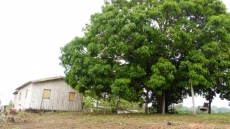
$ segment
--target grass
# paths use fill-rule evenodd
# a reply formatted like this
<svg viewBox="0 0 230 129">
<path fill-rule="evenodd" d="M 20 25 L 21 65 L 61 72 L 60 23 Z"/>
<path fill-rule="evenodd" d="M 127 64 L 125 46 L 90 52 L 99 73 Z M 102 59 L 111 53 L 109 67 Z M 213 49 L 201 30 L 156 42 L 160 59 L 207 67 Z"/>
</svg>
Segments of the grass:
<svg viewBox="0 0 230 129">
<path fill-rule="evenodd" d="M 179 129 L 185 129 L 183 128 L 192 129 L 196 128 L 203 129 L 225 129 L 230 128 L 230 114 L 199 114 L 194 116 L 190 115 L 168 114 L 163 115 L 159 114 L 126 114 L 122 115 L 106 114 L 89 114 L 78 112 L 57 112 L 55 113 L 49 112 L 45 113 L 40 114 L 42 115 L 36 114 L 29 114 L 25 115 L 25 113 L 20 113 L 21 119 L 19 120 L 16 119 L 15 123 L 8 123 L 0 125 L 0 128 L 7 129 L 36 129 L 40 128 L 47 129 L 51 127 L 59 129 L 87 129 L 91 128 L 96 129 L 105 129 L 109 128 L 118 129 L 126 128 L 141 129 L 162 129 L 166 128 Z M 169 120 L 173 125 L 166 125 Z"/>
</svg>

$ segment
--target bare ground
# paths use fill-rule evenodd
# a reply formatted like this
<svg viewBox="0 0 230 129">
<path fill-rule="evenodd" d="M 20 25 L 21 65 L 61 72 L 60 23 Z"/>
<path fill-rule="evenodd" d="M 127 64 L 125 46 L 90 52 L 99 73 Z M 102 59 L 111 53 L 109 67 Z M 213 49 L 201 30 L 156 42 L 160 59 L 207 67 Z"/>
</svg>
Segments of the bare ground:
<svg viewBox="0 0 230 129">
<path fill-rule="evenodd" d="M 226 115 L 216 114 L 212 115 L 204 114 L 200 114 L 195 116 L 189 115 L 176 115 L 178 114 L 167 115 L 153 114 L 155 115 L 135 114 L 125 114 L 121 115 L 107 114 L 88 114 L 77 112 L 57 112 L 55 113 L 51 112 L 46 113 L 38 114 L 21 113 L 15 118 L 15 122 L 11 122 L 9 121 L 5 123 L 0 120 L 0 128 L 3 129 L 164 129 L 168 128 L 177 129 L 230 129 L 230 115 Z M 169 121 L 172 125 L 167 125 Z"/>
</svg>

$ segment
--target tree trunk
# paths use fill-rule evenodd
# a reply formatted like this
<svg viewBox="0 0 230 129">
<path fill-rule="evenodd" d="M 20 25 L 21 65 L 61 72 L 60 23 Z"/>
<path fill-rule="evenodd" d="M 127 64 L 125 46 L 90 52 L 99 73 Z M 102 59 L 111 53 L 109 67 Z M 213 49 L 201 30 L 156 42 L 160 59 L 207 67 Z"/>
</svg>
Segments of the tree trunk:
<svg viewBox="0 0 230 129">
<path fill-rule="evenodd" d="M 165 91 L 163 89 L 162 96 L 162 114 L 165 114 Z"/>
<path fill-rule="evenodd" d="M 97 97 L 96 104 L 96 111 L 98 114 L 98 99 Z"/>
<path fill-rule="evenodd" d="M 208 114 L 211 114 L 211 105 L 212 101 L 213 100 L 209 99 L 209 105 Z"/>
<path fill-rule="evenodd" d="M 146 93 L 146 97 L 145 108 L 145 114 L 148 114 L 148 108 L 149 98 L 148 93 L 149 91 L 147 89 Z"/>
<path fill-rule="evenodd" d="M 195 115 L 196 114 L 195 107 L 194 92 L 194 91 L 192 83 L 191 84 L 191 91 L 192 97 L 192 101 L 193 115 Z"/>
<path fill-rule="evenodd" d="M 98 108 L 98 98 L 96 101 L 96 108 Z"/>
<path fill-rule="evenodd" d="M 167 90 L 165 90 L 165 113 L 169 113 L 169 108 L 168 110 L 169 102 L 169 96 L 170 92 Z"/>
<path fill-rule="evenodd" d="M 118 110 L 119 103 L 120 101 L 120 97 L 118 97 L 118 100 L 116 104 L 116 110 Z"/>
<path fill-rule="evenodd" d="M 208 114 L 211 114 L 211 105 L 213 97 L 212 94 L 212 90 L 213 89 L 209 88 L 209 93 L 208 98 L 209 102 L 208 107 Z"/>
<path fill-rule="evenodd" d="M 157 103 L 157 113 L 162 113 L 162 95 L 156 95 Z"/>
</svg>

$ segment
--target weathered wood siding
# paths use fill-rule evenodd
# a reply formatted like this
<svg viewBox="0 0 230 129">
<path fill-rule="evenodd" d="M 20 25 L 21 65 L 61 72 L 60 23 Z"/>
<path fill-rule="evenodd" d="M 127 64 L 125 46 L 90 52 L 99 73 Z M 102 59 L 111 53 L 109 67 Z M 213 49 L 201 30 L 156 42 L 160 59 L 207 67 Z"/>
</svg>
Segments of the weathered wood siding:
<svg viewBox="0 0 230 129">
<path fill-rule="evenodd" d="M 80 94 L 75 90 L 70 87 L 63 79 L 58 79 L 56 80 L 52 80 L 41 82 L 37 82 L 32 84 L 33 86 L 32 94 L 31 95 L 31 99 L 29 103 L 30 107 L 36 109 L 55 110 L 74 111 L 81 111 L 82 109 L 82 94 Z M 51 91 L 50 95 L 50 99 L 43 99 L 43 93 L 44 89 L 50 89 Z M 75 92 L 75 101 L 69 101 L 69 92 Z"/>
<path fill-rule="evenodd" d="M 29 103 L 31 98 L 32 88 L 32 84 L 27 85 L 26 87 L 24 87 L 18 91 L 19 92 L 15 95 L 14 100 L 14 108 L 20 110 L 18 109 L 22 109 L 29 108 L 30 107 L 30 103 Z"/>
</svg>

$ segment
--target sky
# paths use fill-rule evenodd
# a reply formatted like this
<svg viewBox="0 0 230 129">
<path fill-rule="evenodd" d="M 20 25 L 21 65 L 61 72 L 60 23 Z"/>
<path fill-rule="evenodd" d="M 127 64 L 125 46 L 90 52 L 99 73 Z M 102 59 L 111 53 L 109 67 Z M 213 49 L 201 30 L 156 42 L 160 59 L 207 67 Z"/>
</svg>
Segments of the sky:
<svg viewBox="0 0 230 129">
<path fill-rule="evenodd" d="M 13 93 L 15 89 L 28 81 L 57 76 L 64 76 L 64 69 L 59 64 L 60 48 L 72 40 L 75 36 L 83 36 L 82 28 L 89 22 L 91 15 L 97 12 L 101 12 L 101 8 L 103 4 L 104 0 L 32 0 L 0 0 L 0 99 L 3 104 L 8 104 L 10 100 L 13 100 Z M 223 106 L 228 106 L 228 102 L 215 99 L 213 103 L 218 106 L 221 102 Z M 191 97 L 185 100 L 184 104 L 191 107 Z M 197 105 L 201 105 L 205 101 L 198 97 L 196 99 Z M 230 10 L 230 1 L 224 0 L 224 2 Z"/>
<path fill-rule="evenodd" d="M 6 104 L 13 99 L 13 93 L 17 87 L 31 80 L 33 80 L 57 76 L 64 76 L 64 69 L 59 64 L 60 48 L 72 40 L 75 36 L 83 36 L 82 28 L 90 21 L 90 15 L 101 11 L 101 7 L 103 4 L 104 0 L 0 0 L 0 100 L 2 100 L 2 104 Z"/>
</svg>

